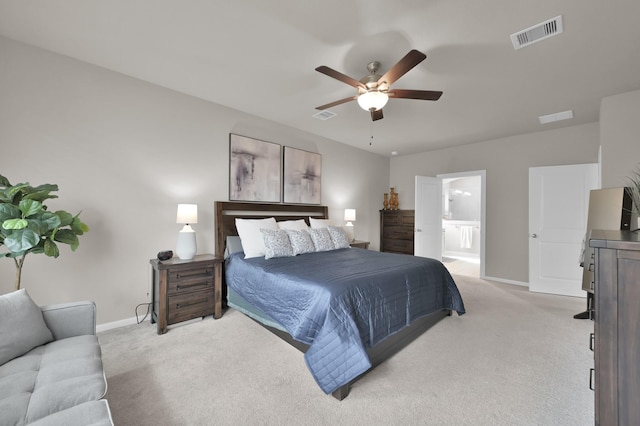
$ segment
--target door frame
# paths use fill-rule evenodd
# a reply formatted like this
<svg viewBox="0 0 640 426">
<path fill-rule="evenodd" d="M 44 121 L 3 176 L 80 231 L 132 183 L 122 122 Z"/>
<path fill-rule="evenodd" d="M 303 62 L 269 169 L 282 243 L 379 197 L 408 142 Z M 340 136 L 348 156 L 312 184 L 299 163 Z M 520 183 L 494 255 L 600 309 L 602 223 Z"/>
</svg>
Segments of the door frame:
<svg viewBox="0 0 640 426">
<path fill-rule="evenodd" d="M 475 171 L 471 171 L 454 173 L 440 174 L 436 175 L 440 182 L 441 194 L 443 191 L 443 184 L 444 179 L 480 176 L 481 182 L 481 197 L 480 240 L 480 268 L 479 279 L 486 279 L 485 266 L 486 229 L 486 170 L 477 170 Z"/>
</svg>

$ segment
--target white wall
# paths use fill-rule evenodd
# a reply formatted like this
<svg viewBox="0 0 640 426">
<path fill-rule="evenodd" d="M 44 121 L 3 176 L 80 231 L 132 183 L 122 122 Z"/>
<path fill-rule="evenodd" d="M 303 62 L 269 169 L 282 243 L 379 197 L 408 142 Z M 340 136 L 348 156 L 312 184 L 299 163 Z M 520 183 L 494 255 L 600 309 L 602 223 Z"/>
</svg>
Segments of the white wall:
<svg viewBox="0 0 640 426">
<path fill-rule="evenodd" d="M 308 134 L 65 57 L 0 38 L 0 173 L 14 183 L 28 181 L 32 184 L 53 183 L 60 185 L 59 199 L 49 202 L 50 208 L 79 212 L 91 231 L 80 238 L 80 247 L 74 254 L 65 246 L 58 260 L 39 255 L 27 255 L 23 273 L 23 285 L 39 305 L 87 299 L 97 301 L 99 324 L 133 317 L 136 304 L 148 302 L 149 262 L 160 250 L 174 249 L 180 225 L 175 224 L 176 207 L 181 201 L 199 204 L 199 222 L 193 226 L 197 233 L 199 253 L 212 253 L 214 249 L 214 200 L 228 200 L 229 132 L 320 153 L 323 161 L 322 203 L 329 206 L 330 216 L 342 223 L 343 208 L 357 208 L 357 238 L 370 240 L 373 250 L 379 247 L 379 228 L 378 215 L 383 193 L 388 189 L 389 159 Z M 14 265 L 10 259 L 0 259 L 0 293 L 12 291 L 14 283 Z"/>
<path fill-rule="evenodd" d="M 403 201 L 402 208 L 414 208 L 414 175 L 434 176 L 441 174 L 486 170 L 486 227 L 485 276 L 525 284 L 528 280 L 528 167 L 598 162 L 599 128 L 597 123 L 583 125 L 516 136 L 457 147 L 427 152 L 417 155 L 393 157 L 391 161 L 390 184 L 396 187 Z"/>
</svg>

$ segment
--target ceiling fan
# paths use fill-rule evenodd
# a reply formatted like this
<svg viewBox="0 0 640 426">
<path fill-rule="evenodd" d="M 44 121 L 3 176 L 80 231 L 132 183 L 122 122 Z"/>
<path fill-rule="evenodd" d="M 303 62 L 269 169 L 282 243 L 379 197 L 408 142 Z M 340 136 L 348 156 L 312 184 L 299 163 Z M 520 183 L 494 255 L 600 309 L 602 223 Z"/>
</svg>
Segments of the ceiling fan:
<svg viewBox="0 0 640 426">
<path fill-rule="evenodd" d="M 319 66 L 314 70 L 336 79 L 356 88 L 359 94 L 320 106 L 315 109 L 324 110 L 356 99 L 361 108 L 370 112 L 372 120 L 375 121 L 383 118 L 382 108 L 386 105 L 389 98 L 398 98 L 436 101 L 443 95 L 441 91 L 408 90 L 402 89 L 390 89 L 391 85 L 401 77 L 425 59 L 426 55 L 416 50 L 412 50 L 382 76 L 377 74 L 381 64 L 377 61 L 370 62 L 366 67 L 370 74 L 359 81 L 326 66 Z"/>
</svg>

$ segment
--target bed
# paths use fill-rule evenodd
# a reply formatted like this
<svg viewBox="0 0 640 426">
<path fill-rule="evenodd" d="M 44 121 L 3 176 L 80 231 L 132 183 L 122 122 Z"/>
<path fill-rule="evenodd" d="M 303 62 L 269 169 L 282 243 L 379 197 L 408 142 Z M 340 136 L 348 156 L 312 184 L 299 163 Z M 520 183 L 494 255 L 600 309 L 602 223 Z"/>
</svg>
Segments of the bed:
<svg viewBox="0 0 640 426">
<path fill-rule="evenodd" d="M 239 245 L 235 219 L 275 219 L 278 223 L 327 219 L 327 206 L 317 206 L 224 202 L 216 202 L 216 255 L 225 255 L 225 282 L 227 306 L 240 311 L 303 352 L 308 369 L 322 390 L 340 400 L 347 396 L 353 383 L 364 374 L 404 347 L 454 310 L 460 315 L 464 314 L 464 304 L 455 283 L 441 262 L 431 259 L 345 247 L 323 251 L 269 258 L 257 255 L 245 259 L 246 244 Z"/>
</svg>

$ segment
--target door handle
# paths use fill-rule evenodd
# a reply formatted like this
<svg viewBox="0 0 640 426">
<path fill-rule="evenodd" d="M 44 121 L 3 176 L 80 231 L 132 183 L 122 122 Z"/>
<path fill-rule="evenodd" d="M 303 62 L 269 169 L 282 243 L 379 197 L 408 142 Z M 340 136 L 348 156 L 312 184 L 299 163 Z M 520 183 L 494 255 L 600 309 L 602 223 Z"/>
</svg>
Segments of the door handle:
<svg viewBox="0 0 640 426">
<path fill-rule="evenodd" d="M 422 230 L 420 229 L 415 229 L 415 232 L 422 232 Z"/>
<path fill-rule="evenodd" d="M 531 234 L 530 237 L 533 238 L 537 238 L 537 234 L 533 233 L 535 234 Z"/>
</svg>

